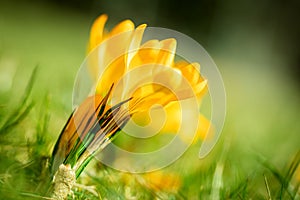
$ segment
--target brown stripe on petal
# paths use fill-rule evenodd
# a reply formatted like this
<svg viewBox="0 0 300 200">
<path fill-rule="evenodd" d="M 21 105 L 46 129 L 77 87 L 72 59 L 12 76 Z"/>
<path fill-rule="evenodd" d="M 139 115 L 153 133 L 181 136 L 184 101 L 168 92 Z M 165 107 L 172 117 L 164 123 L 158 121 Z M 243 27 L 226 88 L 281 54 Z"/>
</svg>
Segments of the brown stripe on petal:
<svg viewBox="0 0 300 200">
<path fill-rule="evenodd" d="M 52 164 L 51 169 L 52 174 L 57 170 L 59 165 L 63 163 L 70 153 L 72 149 L 75 149 L 79 147 L 83 138 L 88 134 L 91 128 L 95 126 L 98 122 L 98 115 L 100 115 L 110 108 L 107 104 L 108 99 L 114 85 L 112 85 L 107 95 L 103 98 L 99 95 L 92 96 L 87 98 L 78 108 L 74 110 L 68 119 L 63 129 L 62 130 L 53 150 L 51 164 Z M 78 139 L 80 137 L 81 140 L 78 144 Z"/>
<path fill-rule="evenodd" d="M 93 154 L 104 148 L 109 143 L 113 136 L 115 136 L 128 121 L 130 117 L 130 111 L 121 107 L 133 98 L 130 98 L 117 104 L 112 107 L 108 105 L 108 101 L 113 88 L 113 84 L 104 99 L 99 95 L 90 96 L 80 105 L 70 117 L 58 140 L 53 154 L 52 171 L 55 172 L 58 166 L 63 163 L 66 164 L 70 163 L 73 167 L 74 170 L 81 169 L 88 161 Z"/>
</svg>

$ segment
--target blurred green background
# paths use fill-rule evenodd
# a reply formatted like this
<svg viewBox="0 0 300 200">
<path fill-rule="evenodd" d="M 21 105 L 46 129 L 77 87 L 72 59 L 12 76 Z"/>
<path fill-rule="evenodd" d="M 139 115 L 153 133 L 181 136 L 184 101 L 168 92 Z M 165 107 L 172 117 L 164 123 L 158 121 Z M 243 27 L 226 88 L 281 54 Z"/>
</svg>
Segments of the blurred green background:
<svg viewBox="0 0 300 200">
<path fill-rule="evenodd" d="M 232 0 L 225 1 L 217 0 L 184 1 L 176 0 L 129 1 L 115 0 L 108 1 L 100 0 L 85 1 L 77 0 L 18 0 L 0 0 L 0 106 L 14 105 L 22 92 L 34 67 L 38 65 L 39 69 L 36 83 L 34 87 L 33 98 L 38 104 L 42 104 L 42 99 L 48 93 L 50 97 L 50 135 L 54 142 L 71 111 L 71 98 L 74 78 L 78 69 L 85 56 L 90 27 L 93 21 L 98 15 L 105 13 L 109 15 L 108 27 L 112 27 L 118 22 L 128 18 L 132 20 L 137 24 L 146 23 L 150 26 L 170 28 L 184 33 L 198 41 L 208 52 L 216 63 L 223 77 L 227 94 L 228 103 L 226 120 L 222 137 L 223 141 L 230 141 L 231 150 L 227 157 L 233 160 L 233 165 L 252 172 L 257 164 L 250 158 L 253 153 L 262 155 L 279 168 L 283 167 L 291 161 L 291 157 L 299 150 L 300 126 L 300 53 L 299 49 L 300 39 L 299 13 L 300 1 L 294 0 L 285 1 L 281 0 L 272 1 L 268 0 L 257 1 L 245 0 L 240 1 Z M 29 121 L 36 122 L 39 117 L 33 113 Z M 24 138 L 29 134 L 25 131 Z"/>
</svg>

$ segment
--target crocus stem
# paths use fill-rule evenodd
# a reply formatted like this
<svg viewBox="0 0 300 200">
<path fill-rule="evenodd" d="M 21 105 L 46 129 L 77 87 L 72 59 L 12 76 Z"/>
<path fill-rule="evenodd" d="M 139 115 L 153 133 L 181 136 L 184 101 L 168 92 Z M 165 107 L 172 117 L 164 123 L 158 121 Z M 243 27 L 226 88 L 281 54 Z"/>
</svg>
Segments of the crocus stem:
<svg viewBox="0 0 300 200">
<path fill-rule="evenodd" d="M 72 166 L 68 165 L 61 164 L 59 167 L 59 168 L 55 174 L 53 182 L 53 192 L 51 196 L 53 199 L 58 200 L 64 200 L 68 197 L 67 196 L 73 191 L 71 190 L 76 181 L 76 176 L 74 170 L 70 167 Z"/>
</svg>

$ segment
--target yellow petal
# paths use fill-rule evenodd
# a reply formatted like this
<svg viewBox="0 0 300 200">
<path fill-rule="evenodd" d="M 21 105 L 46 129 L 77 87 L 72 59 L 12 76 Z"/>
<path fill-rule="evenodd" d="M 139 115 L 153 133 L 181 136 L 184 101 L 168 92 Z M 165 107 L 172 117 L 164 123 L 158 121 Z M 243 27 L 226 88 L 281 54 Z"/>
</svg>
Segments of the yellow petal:
<svg viewBox="0 0 300 200">
<path fill-rule="evenodd" d="M 162 133 L 177 134 L 181 125 L 181 123 L 188 123 L 189 119 L 181 119 L 182 117 L 182 113 L 180 108 L 180 104 L 177 102 L 172 102 L 165 107 L 166 115 L 167 115 L 165 124 L 161 130 L 160 132 Z M 198 121 L 198 125 L 196 133 L 194 139 L 194 142 L 197 142 L 199 140 L 204 140 L 207 134 L 208 138 L 210 138 L 211 137 L 213 133 L 213 129 L 209 120 L 204 117 L 203 115 L 199 114 Z M 184 141 L 188 143 L 194 138 L 190 138 L 189 139 L 188 135 L 179 135 L 182 139 Z"/>
<path fill-rule="evenodd" d="M 150 40 L 143 44 L 140 48 L 136 55 L 132 58 L 130 65 L 130 69 L 137 67 L 139 67 L 146 64 L 157 64 L 169 67 L 171 67 L 173 64 L 176 48 L 176 40 L 172 38 L 160 41 L 156 40 Z"/>
<path fill-rule="evenodd" d="M 125 32 L 134 30 L 134 26 L 135 26 L 133 22 L 130 20 L 125 20 L 121 22 L 114 27 L 111 31 L 109 35 L 111 37 L 118 34 Z"/>
<path fill-rule="evenodd" d="M 107 39 L 105 43 L 106 47 L 105 51 L 105 55 L 106 59 L 111 61 L 121 56 L 123 56 L 127 53 L 131 40 L 132 35 L 134 31 L 134 23 L 130 20 L 124 20 L 115 26 L 108 35 Z"/>
<path fill-rule="evenodd" d="M 125 71 L 125 64 L 124 57 L 127 53 L 128 48 L 131 40 L 132 33 L 134 29 L 134 23 L 130 20 L 124 20 L 114 27 L 108 35 L 107 39 L 104 43 L 104 45 L 99 48 L 99 52 L 94 56 L 99 57 L 93 63 L 94 66 L 90 68 L 102 68 L 100 69 L 96 69 L 92 70 L 96 73 L 97 78 L 99 78 L 98 82 L 96 86 L 96 92 L 103 95 L 107 92 L 113 83 L 117 83 L 123 75 Z M 100 74 L 98 74 L 100 70 Z"/>
<path fill-rule="evenodd" d="M 108 17 L 106 17 L 108 16 L 104 14 L 100 16 L 94 21 L 94 22 L 91 29 L 90 34 L 90 39 L 89 43 L 88 52 L 89 52 L 93 49 L 99 44 L 100 44 L 103 39 L 103 37 L 104 27 Z"/>
<path fill-rule="evenodd" d="M 193 143 L 195 143 L 199 141 L 199 140 L 203 141 L 205 139 L 210 139 L 213 135 L 213 127 L 209 120 L 205 118 L 202 114 L 199 114 L 198 121 L 198 126 L 196 132 L 196 133 L 194 136 L 194 138 L 191 138 L 190 136 L 186 134 L 187 135 L 179 135 L 183 141 L 187 142 L 185 143 L 191 143 L 189 142 L 193 139 Z"/>
<path fill-rule="evenodd" d="M 156 63 L 158 54 L 160 50 L 160 44 L 158 40 L 149 40 L 141 46 L 137 53 L 131 58 L 129 66 L 129 69 L 133 69 L 147 64 L 152 64 Z"/>
<path fill-rule="evenodd" d="M 184 61 L 180 61 L 182 62 L 175 63 L 175 68 L 179 69 L 184 77 L 188 81 L 192 88 L 194 93 L 198 99 L 199 100 L 202 98 L 207 91 L 207 80 L 204 79 L 201 75 L 199 69 L 200 71 L 200 65 L 197 63 L 192 63 L 190 64 Z M 181 89 L 184 90 L 184 89 L 185 88 Z"/>
<path fill-rule="evenodd" d="M 172 101 L 176 101 L 177 99 L 176 95 L 173 92 L 167 88 L 161 85 L 155 84 L 147 84 L 137 89 L 133 94 L 133 98 L 130 105 L 132 108 L 135 107 L 137 108 L 132 110 L 142 112 L 150 109 L 152 106 L 157 105 L 165 106 Z M 158 90 L 154 91 L 154 88 L 161 88 L 161 90 Z"/>
<path fill-rule="evenodd" d="M 125 70 L 125 67 L 124 56 L 122 56 L 113 61 L 100 76 L 100 77 L 96 85 L 96 92 L 97 94 L 101 94 L 103 97 L 108 92 L 113 83 L 116 84 L 117 84 L 120 79 L 123 75 Z"/>
<path fill-rule="evenodd" d="M 197 140 L 197 138 L 202 140 L 206 139 L 210 139 L 213 135 L 214 134 L 213 131 L 214 133 L 213 127 L 209 120 L 204 116 L 201 113 L 199 116 L 198 122 L 198 126 L 196 138 Z"/>
<path fill-rule="evenodd" d="M 137 53 L 141 43 L 143 37 L 144 31 L 146 27 L 146 24 L 141 24 L 143 25 L 138 26 L 133 32 L 131 39 L 131 41 L 129 42 L 127 50 L 124 56 L 126 65 L 125 67 L 125 71 L 129 71 L 131 68 L 130 69 L 130 64 L 132 59 L 136 54 Z M 124 77 L 123 82 L 124 86 L 122 94 L 121 95 L 123 99 L 127 90 L 128 90 L 130 79 L 132 79 L 131 75 L 129 73 Z"/>
<path fill-rule="evenodd" d="M 129 69 L 130 63 L 135 54 L 138 52 L 138 48 L 139 48 L 141 43 L 144 31 L 147 25 L 145 24 L 141 24 L 143 25 L 139 25 L 135 30 L 130 43 L 128 50 L 128 52 L 125 57 L 127 68 L 128 69 Z"/>
<path fill-rule="evenodd" d="M 170 68 L 173 64 L 174 59 L 176 50 L 176 45 L 177 43 L 175 39 L 174 38 L 170 38 L 168 39 L 163 40 L 159 43 L 161 44 L 161 49 L 159 53 L 157 63 L 166 66 L 170 66 Z"/>
<path fill-rule="evenodd" d="M 164 126 L 161 130 L 160 132 L 165 133 L 169 133 L 176 134 L 179 130 L 182 119 L 181 121 L 181 115 L 180 104 L 177 102 L 173 102 L 169 104 L 165 107 L 166 115 L 166 121 Z"/>
</svg>

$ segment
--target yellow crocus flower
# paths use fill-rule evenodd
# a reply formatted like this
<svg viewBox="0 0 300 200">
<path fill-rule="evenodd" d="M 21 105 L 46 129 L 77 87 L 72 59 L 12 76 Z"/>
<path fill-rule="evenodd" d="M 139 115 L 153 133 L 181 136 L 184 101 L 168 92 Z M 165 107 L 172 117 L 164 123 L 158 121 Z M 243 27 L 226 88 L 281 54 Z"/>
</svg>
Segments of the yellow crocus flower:
<svg viewBox="0 0 300 200">
<path fill-rule="evenodd" d="M 94 78 L 96 86 L 96 93 L 100 94 L 104 96 L 107 92 L 112 84 L 118 82 L 128 71 L 147 65 L 160 65 L 171 68 L 186 79 L 189 83 L 193 90 L 194 94 L 199 102 L 207 91 L 207 81 L 201 76 L 199 70 L 201 66 L 197 63 L 189 63 L 182 60 L 174 61 L 176 50 L 176 39 L 170 38 L 161 41 L 157 40 L 149 40 L 142 44 L 141 43 L 142 38 L 146 25 L 143 24 L 135 28 L 134 23 L 130 20 L 123 21 L 116 25 L 111 31 L 106 31 L 105 26 L 107 19 L 107 15 L 101 15 L 95 21 L 91 28 L 88 52 L 90 52 L 97 47 L 112 38 L 122 34 L 122 43 L 114 43 L 113 48 L 107 47 L 99 60 L 104 60 L 107 55 L 115 48 L 123 49 L 123 54 L 107 66 L 105 71 L 99 76 L 99 66 L 95 64 L 90 65 L 91 74 Z M 157 104 L 163 105 L 166 113 L 166 124 L 162 127 L 161 132 L 166 133 L 176 133 L 180 127 L 181 121 L 181 113 L 179 104 L 176 98 L 172 92 L 161 86 L 156 84 L 148 84 L 137 89 L 132 95 L 133 99 L 130 103 L 134 104 L 135 99 L 140 101 L 134 110 L 135 115 L 132 116 L 135 122 L 142 125 L 146 125 L 150 122 L 148 111 L 152 105 Z M 198 139 L 204 139 L 211 124 L 203 115 L 199 114 L 198 121 L 198 127 L 195 142 Z M 177 77 L 168 77 L 169 84 L 177 85 L 180 89 L 180 81 Z M 186 98 L 191 97 L 188 91 L 182 88 L 181 93 Z M 140 77 L 129 77 L 135 79 L 143 78 L 143 73 Z M 182 138 L 188 140 L 191 138 Z M 155 80 L 155 73 L 153 78 Z"/>
<path fill-rule="evenodd" d="M 53 176 L 62 164 L 75 171 L 77 178 L 93 156 L 107 145 L 112 139 L 128 122 L 132 118 L 140 124 L 146 124 L 149 120 L 149 109 L 159 104 L 164 110 L 167 119 L 159 132 L 166 133 L 177 133 L 182 123 L 182 113 L 179 101 L 195 97 L 199 103 L 207 89 L 207 81 L 200 75 L 198 63 L 189 63 L 185 61 L 175 61 L 177 41 L 172 38 L 161 40 L 149 40 L 141 44 L 146 25 L 143 24 L 135 28 L 134 22 L 127 20 L 123 21 L 114 27 L 110 32 L 105 30 L 107 15 L 101 15 L 94 23 L 91 29 L 90 38 L 88 45 L 88 64 L 91 76 L 94 80 L 95 92 L 90 96 L 78 107 L 74 110 L 61 133 L 54 148 L 51 161 L 51 170 Z M 204 138 L 210 126 L 209 121 L 199 114 L 198 118 L 198 128 L 195 141 L 199 138 Z M 185 141 L 191 141 L 191 136 L 179 135 Z M 132 87 L 145 80 L 147 84 L 143 84 L 133 90 Z M 111 101 L 117 97 L 115 106 Z M 197 119 L 193 117 L 185 120 L 193 120 Z M 159 114 L 153 119 L 160 118 Z"/>
</svg>

